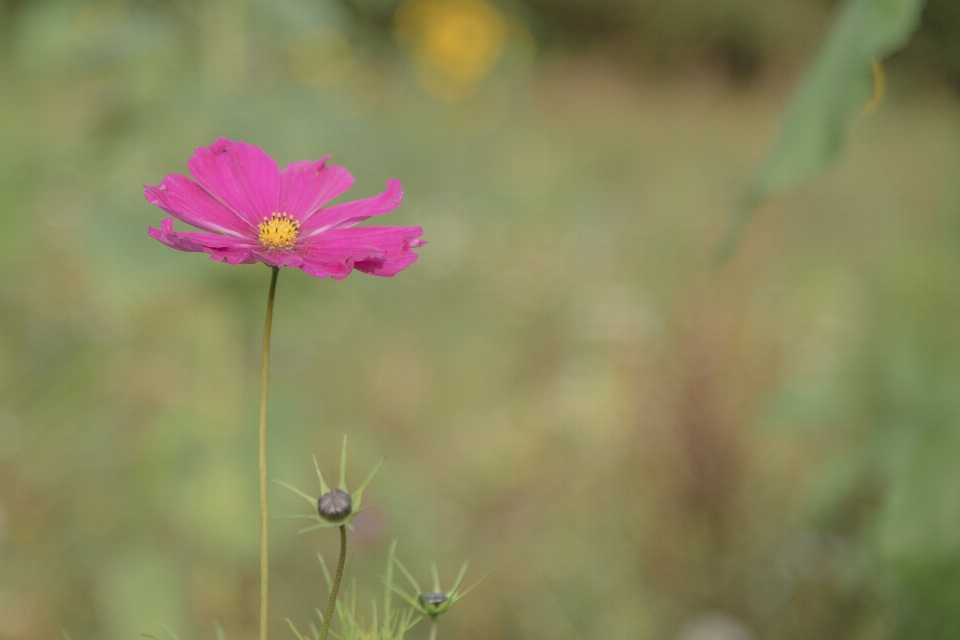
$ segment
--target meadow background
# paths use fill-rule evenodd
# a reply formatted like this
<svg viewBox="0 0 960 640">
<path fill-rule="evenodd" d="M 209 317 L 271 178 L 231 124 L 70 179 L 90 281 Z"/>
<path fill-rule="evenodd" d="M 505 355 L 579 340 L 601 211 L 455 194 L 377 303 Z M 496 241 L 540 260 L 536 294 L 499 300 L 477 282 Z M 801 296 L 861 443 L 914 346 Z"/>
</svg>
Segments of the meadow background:
<svg viewBox="0 0 960 640">
<path fill-rule="evenodd" d="M 351 541 L 361 593 L 377 594 L 389 542 L 399 537 L 399 555 L 424 581 L 435 559 L 447 584 L 467 557 L 470 579 L 494 572 L 441 622 L 441 639 L 943 639 L 960 637 L 960 10 L 954 0 L 930 0 L 911 44 L 885 62 L 887 95 L 877 110 L 852 121 L 840 161 L 820 179 L 765 201 L 729 260 L 717 268 L 711 259 L 739 198 L 774 139 L 784 106 L 826 33 L 836 3 L 830 0 L 59 0 L 2 0 L 0 9 L 0 640 L 121 639 L 173 628 L 184 638 L 212 638 L 215 618 L 231 640 L 256 637 L 259 586 L 256 461 L 260 342 L 269 270 L 262 265 L 228 266 L 166 248 L 145 233 L 165 215 L 144 201 L 142 186 L 185 171 L 192 150 L 224 136 L 257 144 L 282 163 L 329 154 L 358 178 L 346 200 L 379 193 L 389 177 L 403 180 L 406 201 L 385 223 L 423 225 L 421 260 L 391 280 L 356 274 L 338 283 L 287 270 L 280 275 L 274 330 L 269 431 L 269 474 L 314 491 L 310 451 L 334 470 L 343 433 L 351 439 L 348 479 L 356 483 L 382 455 L 389 456 L 367 494 L 379 506 L 358 517 Z M 296 522 L 272 523 L 272 638 L 291 638 L 284 617 L 303 625 L 327 595 L 314 553 L 336 554 L 335 533 L 296 534 Z M 300 499 L 271 486 L 272 513 L 299 512 Z M 426 638 L 425 623 L 407 637 Z"/>
</svg>

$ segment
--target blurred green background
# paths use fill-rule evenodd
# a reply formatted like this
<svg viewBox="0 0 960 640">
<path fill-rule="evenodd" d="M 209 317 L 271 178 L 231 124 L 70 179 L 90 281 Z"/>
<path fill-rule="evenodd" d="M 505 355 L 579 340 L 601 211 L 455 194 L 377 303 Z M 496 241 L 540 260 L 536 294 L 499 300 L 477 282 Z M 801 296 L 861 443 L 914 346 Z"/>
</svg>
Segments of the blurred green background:
<svg viewBox="0 0 960 640">
<path fill-rule="evenodd" d="M 256 637 L 259 587 L 256 458 L 260 339 L 269 270 L 262 265 L 228 266 L 163 247 L 145 233 L 165 215 L 144 201 L 141 185 L 183 172 L 194 149 L 225 136 L 258 144 L 281 163 L 328 154 L 358 178 L 346 200 L 373 195 L 393 176 L 404 181 L 406 201 L 385 223 L 424 226 L 420 261 L 391 280 L 356 274 L 338 283 L 287 270 L 280 277 L 275 321 L 269 433 L 269 474 L 314 491 L 310 451 L 333 470 L 343 433 L 351 438 L 348 480 L 358 482 L 381 455 L 389 456 L 367 495 L 380 506 L 358 517 L 352 543 L 361 593 L 376 593 L 389 541 L 423 581 L 435 559 L 446 584 L 470 557 L 469 579 L 494 573 L 441 622 L 441 639 L 952 639 L 960 636 L 960 10 L 954 0 L 930 0 L 911 45 L 886 62 L 888 93 L 878 110 L 853 122 L 841 161 L 822 180 L 765 202 L 729 262 L 715 270 L 709 260 L 742 191 L 774 139 L 783 106 L 825 34 L 835 3 L 828 0 L 102 0 L 2 0 L 0 18 L 0 640 L 121 639 L 172 627 L 184 638 L 212 638 L 215 618 L 231 640 Z M 326 593 L 314 554 L 336 555 L 335 533 L 296 534 L 296 522 L 272 523 L 272 638 L 292 637 L 282 619 L 305 624 Z M 298 512 L 300 499 L 271 486 L 272 513 Z M 426 638 L 425 623 L 407 637 Z"/>
</svg>

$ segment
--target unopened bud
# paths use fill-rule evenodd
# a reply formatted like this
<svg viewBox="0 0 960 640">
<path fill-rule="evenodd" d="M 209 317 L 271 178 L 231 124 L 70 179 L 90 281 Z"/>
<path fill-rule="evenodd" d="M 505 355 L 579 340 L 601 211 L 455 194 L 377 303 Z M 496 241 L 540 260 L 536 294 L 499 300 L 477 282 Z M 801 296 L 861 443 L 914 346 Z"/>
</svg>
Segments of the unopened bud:
<svg viewBox="0 0 960 640">
<path fill-rule="evenodd" d="M 340 489 L 335 489 L 323 495 L 318 500 L 318 510 L 321 517 L 330 522 L 337 522 L 342 520 L 349 516 L 352 510 L 352 502 L 350 494 Z"/>
<path fill-rule="evenodd" d="M 437 592 L 432 592 L 428 593 L 419 594 L 418 599 L 421 604 L 439 605 L 446 601 L 448 598 L 447 594 Z"/>
</svg>

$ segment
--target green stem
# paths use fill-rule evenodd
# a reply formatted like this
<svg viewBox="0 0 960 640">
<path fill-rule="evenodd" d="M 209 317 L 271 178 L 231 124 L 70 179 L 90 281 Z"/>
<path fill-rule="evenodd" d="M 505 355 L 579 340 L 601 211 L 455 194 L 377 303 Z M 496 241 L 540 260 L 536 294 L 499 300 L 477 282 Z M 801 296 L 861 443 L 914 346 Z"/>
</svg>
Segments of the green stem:
<svg viewBox="0 0 960 640">
<path fill-rule="evenodd" d="M 429 640 L 436 640 L 437 634 L 437 616 L 431 616 L 431 629 L 429 637 Z"/>
<path fill-rule="evenodd" d="M 335 609 L 336 599 L 342 579 L 345 564 L 346 552 L 346 529 L 344 524 L 339 527 L 341 545 L 337 570 L 332 587 L 327 609 L 323 622 L 319 640 L 326 640 L 330 625 Z"/>
<path fill-rule="evenodd" d="M 267 304 L 263 338 L 262 357 L 261 397 L 259 431 L 259 484 L 260 506 L 261 572 L 260 640 L 266 640 L 268 621 L 268 595 L 269 573 L 268 548 L 268 516 L 266 482 L 266 427 L 269 369 L 269 353 L 273 311 L 277 279 L 279 271 L 279 267 L 272 267 L 272 272 Z"/>
</svg>

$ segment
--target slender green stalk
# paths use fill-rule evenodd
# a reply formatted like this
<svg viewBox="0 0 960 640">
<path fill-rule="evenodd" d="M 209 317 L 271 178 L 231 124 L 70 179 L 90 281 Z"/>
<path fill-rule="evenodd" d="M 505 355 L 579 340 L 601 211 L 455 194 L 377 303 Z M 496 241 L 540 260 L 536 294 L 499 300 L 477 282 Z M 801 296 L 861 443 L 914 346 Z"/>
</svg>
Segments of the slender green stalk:
<svg viewBox="0 0 960 640">
<path fill-rule="evenodd" d="M 437 616 L 431 616 L 431 629 L 429 637 L 429 640 L 436 640 L 437 634 Z"/>
<path fill-rule="evenodd" d="M 341 545 L 337 570 L 332 587 L 327 609 L 324 618 L 319 640 L 326 640 L 330 625 L 335 609 L 336 599 L 341 582 L 345 565 L 346 551 L 346 544 L 347 538 L 345 525 L 339 526 Z"/>
<path fill-rule="evenodd" d="M 260 640 L 266 640 L 268 623 L 268 595 L 269 573 L 268 548 L 268 515 L 266 481 L 266 427 L 269 369 L 269 355 L 274 301 L 279 267 L 272 267 L 272 271 L 265 318 L 262 355 L 261 397 L 259 431 L 259 484 L 260 506 L 261 566 Z"/>
</svg>

